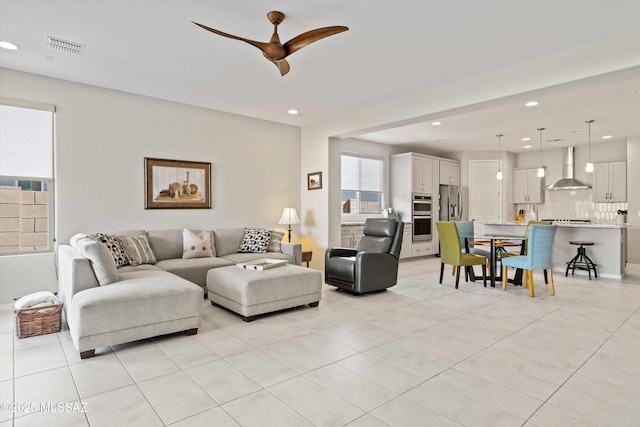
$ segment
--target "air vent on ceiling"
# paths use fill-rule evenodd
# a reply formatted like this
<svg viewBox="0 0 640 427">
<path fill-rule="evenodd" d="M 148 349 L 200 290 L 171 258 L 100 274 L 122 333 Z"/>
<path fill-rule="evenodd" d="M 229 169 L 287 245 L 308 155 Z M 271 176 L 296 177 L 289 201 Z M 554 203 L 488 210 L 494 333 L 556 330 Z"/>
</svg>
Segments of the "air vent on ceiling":
<svg viewBox="0 0 640 427">
<path fill-rule="evenodd" d="M 56 37 L 48 36 L 46 38 L 46 48 L 48 49 L 57 51 L 74 55 L 82 55 L 86 46 L 75 42 L 66 41 Z"/>
</svg>

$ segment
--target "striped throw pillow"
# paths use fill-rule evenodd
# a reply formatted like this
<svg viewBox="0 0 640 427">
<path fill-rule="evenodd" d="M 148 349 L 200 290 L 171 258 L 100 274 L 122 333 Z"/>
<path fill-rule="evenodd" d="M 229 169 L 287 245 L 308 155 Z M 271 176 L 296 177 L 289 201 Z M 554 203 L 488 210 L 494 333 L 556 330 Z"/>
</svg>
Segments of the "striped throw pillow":
<svg viewBox="0 0 640 427">
<path fill-rule="evenodd" d="M 156 264 L 156 258 L 150 246 L 149 241 L 146 235 L 142 235 L 140 236 L 131 237 L 123 236 L 118 236 L 118 237 L 125 249 L 131 265 L 135 266 L 143 264 Z"/>
</svg>

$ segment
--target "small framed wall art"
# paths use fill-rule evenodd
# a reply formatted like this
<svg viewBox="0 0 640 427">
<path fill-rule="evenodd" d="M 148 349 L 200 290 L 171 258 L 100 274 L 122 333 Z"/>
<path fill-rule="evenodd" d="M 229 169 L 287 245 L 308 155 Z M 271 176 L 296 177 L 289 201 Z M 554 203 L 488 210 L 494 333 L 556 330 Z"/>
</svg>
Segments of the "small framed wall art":
<svg viewBox="0 0 640 427">
<path fill-rule="evenodd" d="M 309 190 L 315 190 L 322 189 L 322 172 L 315 172 L 307 174 L 308 191 Z"/>
<path fill-rule="evenodd" d="M 211 181 L 211 163 L 150 158 L 145 158 L 145 209 L 191 209 L 198 208 L 211 209 L 210 189 Z"/>
</svg>

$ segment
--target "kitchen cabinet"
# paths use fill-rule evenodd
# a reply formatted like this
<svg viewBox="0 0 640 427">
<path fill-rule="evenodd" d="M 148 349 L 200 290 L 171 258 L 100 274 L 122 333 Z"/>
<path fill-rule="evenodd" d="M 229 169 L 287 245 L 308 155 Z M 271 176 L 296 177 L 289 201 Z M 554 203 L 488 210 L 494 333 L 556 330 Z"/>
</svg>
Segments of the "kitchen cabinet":
<svg viewBox="0 0 640 427">
<path fill-rule="evenodd" d="M 439 164 L 440 172 L 440 177 L 439 184 L 448 185 L 460 185 L 461 178 L 460 177 L 460 164 L 459 162 L 440 160 Z"/>
<path fill-rule="evenodd" d="M 537 176 L 537 169 L 514 169 L 514 187 L 513 203 L 543 203 L 544 199 L 543 186 L 543 178 Z"/>
<path fill-rule="evenodd" d="M 433 194 L 433 159 L 417 156 L 412 156 L 411 170 L 412 172 L 412 193 L 422 193 Z"/>
<path fill-rule="evenodd" d="M 433 245 L 433 241 L 424 241 L 420 242 L 412 242 L 411 249 L 412 247 L 411 254 L 412 257 L 416 257 L 434 254 Z"/>
<path fill-rule="evenodd" d="M 625 160 L 617 162 L 599 163 L 594 164 L 593 181 L 593 202 L 627 202 L 627 187 L 626 164 Z"/>
<path fill-rule="evenodd" d="M 354 249 L 357 248 L 359 242 L 362 237 L 363 233 L 363 225 L 342 225 L 341 230 L 341 247 L 352 248 Z"/>
<path fill-rule="evenodd" d="M 400 255 L 400 259 L 408 258 L 412 256 L 411 252 L 412 252 L 412 223 L 405 223 L 403 231 L 403 238 Z"/>
</svg>

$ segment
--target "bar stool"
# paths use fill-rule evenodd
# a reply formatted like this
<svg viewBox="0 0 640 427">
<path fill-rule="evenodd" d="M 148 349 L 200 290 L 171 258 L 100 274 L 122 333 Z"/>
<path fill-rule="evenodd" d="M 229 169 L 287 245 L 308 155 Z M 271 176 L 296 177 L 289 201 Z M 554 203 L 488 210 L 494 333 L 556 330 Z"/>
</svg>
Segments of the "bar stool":
<svg viewBox="0 0 640 427">
<path fill-rule="evenodd" d="M 583 270 L 588 271 L 589 276 L 589 280 L 591 280 L 591 271 L 592 269 L 596 278 L 598 278 L 597 273 L 596 266 L 590 258 L 586 254 L 586 250 L 583 246 L 593 246 L 595 242 L 579 241 L 570 241 L 569 243 L 572 245 L 579 245 L 577 250 L 577 254 L 571 261 L 567 262 L 567 268 L 565 273 L 565 277 L 567 276 L 570 269 L 572 270 L 572 276 L 575 272 L 575 269 Z"/>
</svg>

